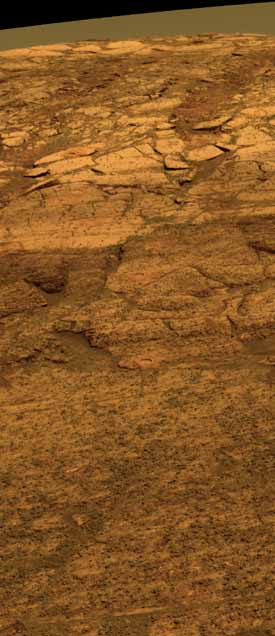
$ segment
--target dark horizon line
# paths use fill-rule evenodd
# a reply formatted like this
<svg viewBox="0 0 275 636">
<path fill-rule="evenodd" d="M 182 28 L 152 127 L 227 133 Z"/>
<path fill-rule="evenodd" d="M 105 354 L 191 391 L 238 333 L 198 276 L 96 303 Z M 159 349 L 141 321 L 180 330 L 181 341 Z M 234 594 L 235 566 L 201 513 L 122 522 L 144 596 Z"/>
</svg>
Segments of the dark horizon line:
<svg viewBox="0 0 275 636">
<path fill-rule="evenodd" d="M 218 2 L 209 0 L 181 0 L 181 3 L 177 0 L 172 0 L 164 2 L 150 1 L 144 5 L 140 2 L 133 0 L 129 5 L 125 3 L 119 4 L 112 8 L 111 5 L 106 3 L 106 8 L 96 9 L 93 6 L 90 11 L 86 10 L 76 10 L 69 16 L 64 15 L 62 16 L 56 12 L 51 12 L 51 14 L 43 13 L 35 16 L 35 11 L 30 15 L 25 14 L 19 17 L 18 15 L 0 17 L 0 30 L 55 24 L 77 21 L 132 15 L 139 14 L 169 12 L 178 10 L 183 11 L 185 10 L 216 7 L 222 7 L 238 5 L 257 4 L 263 4 L 272 2 L 274 0 L 265 0 L 265 2 L 250 2 L 238 0 L 234 0 Z"/>
</svg>

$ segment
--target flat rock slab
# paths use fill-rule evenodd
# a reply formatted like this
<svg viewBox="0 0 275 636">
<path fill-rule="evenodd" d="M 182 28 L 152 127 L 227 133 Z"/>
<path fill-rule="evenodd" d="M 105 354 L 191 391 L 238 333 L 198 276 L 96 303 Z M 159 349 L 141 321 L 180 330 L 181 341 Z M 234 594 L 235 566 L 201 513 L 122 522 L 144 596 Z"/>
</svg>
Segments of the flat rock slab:
<svg viewBox="0 0 275 636">
<path fill-rule="evenodd" d="M 207 34 L 196 36 L 79 42 L 0 52 L 0 396 L 1 434 L 0 633 L 6 636 L 60 636 L 64 634 L 98 636 L 270 636 L 274 631 L 274 565 L 275 277 L 275 40 L 272 36 Z"/>
</svg>

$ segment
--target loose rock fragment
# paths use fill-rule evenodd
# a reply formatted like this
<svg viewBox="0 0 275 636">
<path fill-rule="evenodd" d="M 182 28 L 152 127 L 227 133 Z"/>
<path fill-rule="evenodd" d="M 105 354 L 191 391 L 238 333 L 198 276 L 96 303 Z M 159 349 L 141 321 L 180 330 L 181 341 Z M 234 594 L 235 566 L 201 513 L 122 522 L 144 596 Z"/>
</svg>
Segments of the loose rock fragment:
<svg viewBox="0 0 275 636">
<path fill-rule="evenodd" d="M 154 146 L 155 150 L 162 154 L 166 154 L 182 152 L 185 148 L 185 144 L 183 140 L 174 136 L 166 136 L 168 137 L 158 139 Z"/>
<path fill-rule="evenodd" d="M 29 170 L 24 173 L 24 176 L 29 177 L 35 177 L 44 175 L 48 173 L 49 171 L 50 170 L 46 167 L 40 167 L 42 168 L 37 167 Z"/>
<path fill-rule="evenodd" d="M 193 130 L 205 130 L 215 128 L 221 126 L 227 122 L 233 117 L 231 116 L 222 116 L 215 119 L 204 122 L 201 122 L 193 126 Z"/>
<path fill-rule="evenodd" d="M 49 178 L 35 184 L 24 192 L 24 195 L 28 194 L 36 190 L 37 190 L 53 186 L 58 185 L 59 182 L 57 178 Z"/>
<path fill-rule="evenodd" d="M 50 163 L 68 158 L 88 156 L 96 152 L 99 149 L 103 146 L 100 144 L 87 144 L 89 145 L 78 146 L 72 147 L 74 146 L 68 148 L 42 157 L 34 162 L 35 167 L 45 163 Z"/>
<path fill-rule="evenodd" d="M 167 155 L 164 159 L 164 163 L 166 168 L 168 169 L 175 170 L 184 169 L 189 167 L 188 163 L 177 158 L 176 156 L 172 155 Z"/>
<path fill-rule="evenodd" d="M 214 158 L 219 156 L 223 154 L 222 150 L 213 145 L 206 145 L 201 148 L 199 148 L 192 150 L 187 153 L 186 152 L 187 159 L 194 161 L 202 161 Z"/>
<path fill-rule="evenodd" d="M 15 147 L 19 146 L 29 139 L 29 134 L 26 132 L 13 132 L 15 133 L 11 133 L 8 135 L 3 134 L 3 145 L 9 147 Z"/>
</svg>

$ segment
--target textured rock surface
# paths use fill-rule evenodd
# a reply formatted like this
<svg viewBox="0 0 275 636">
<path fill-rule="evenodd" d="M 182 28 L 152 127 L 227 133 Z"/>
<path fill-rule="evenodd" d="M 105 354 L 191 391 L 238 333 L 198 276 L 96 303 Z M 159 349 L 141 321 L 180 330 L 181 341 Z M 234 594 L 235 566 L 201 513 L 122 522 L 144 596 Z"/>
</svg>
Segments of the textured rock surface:
<svg viewBox="0 0 275 636">
<path fill-rule="evenodd" d="M 0 633 L 6 636 L 57 636 L 65 634 L 96 636 L 270 636 L 274 631 L 274 567 L 275 271 L 275 39 L 269 36 L 207 34 L 196 37 L 150 38 L 117 42 L 85 42 L 0 52 L 0 392 L 1 436 Z"/>
</svg>

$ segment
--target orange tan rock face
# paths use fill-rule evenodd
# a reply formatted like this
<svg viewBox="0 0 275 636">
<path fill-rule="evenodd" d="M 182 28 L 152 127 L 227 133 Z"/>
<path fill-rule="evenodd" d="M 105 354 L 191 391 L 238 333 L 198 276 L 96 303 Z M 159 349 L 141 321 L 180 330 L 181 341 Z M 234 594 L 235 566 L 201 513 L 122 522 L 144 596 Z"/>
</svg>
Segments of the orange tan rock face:
<svg viewBox="0 0 275 636">
<path fill-rule="evenodd" d="M 1 437 L 0 630 L 3 636 L 59 635 L 220 636 L 270 636 L 274 631 L 274 573 L 275 271 L 275 70 L 275 41 L 273 36 L 206 34 L 197 37 L 145 38 L 138 40 L 81 42 L 0 52 L 0 391 Z"/>
</svg>

